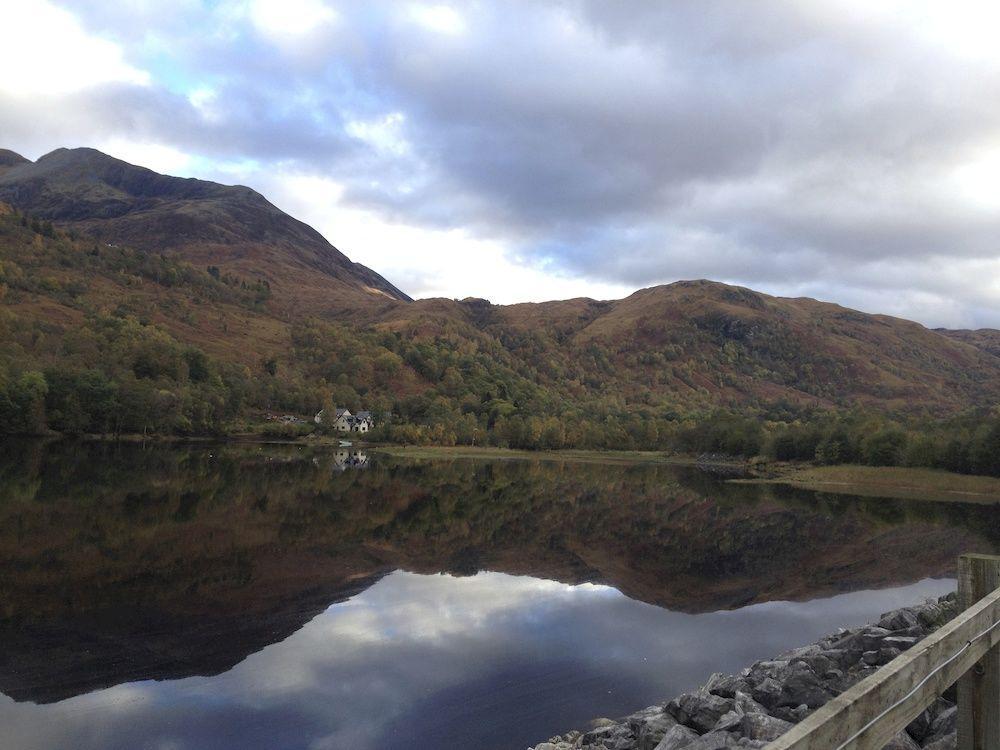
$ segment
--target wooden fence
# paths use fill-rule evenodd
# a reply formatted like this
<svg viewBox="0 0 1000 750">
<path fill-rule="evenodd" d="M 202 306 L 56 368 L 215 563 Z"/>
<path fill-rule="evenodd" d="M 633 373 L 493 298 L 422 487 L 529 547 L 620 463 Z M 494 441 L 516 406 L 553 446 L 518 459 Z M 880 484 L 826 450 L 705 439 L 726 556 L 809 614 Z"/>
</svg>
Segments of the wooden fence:
<svg viewBox="0 0 1000 750">
<path fill-rule="evenodd" d="M 879 750 L 898 732 L 903 729 L 949 687 L 958 681 L 958 750 L 1000 750 L 1000 631 L 1000 556 L 964 555 L 959 558 L 959 601 L 963 611 L 954 619 L 848 690 L 830 701 L 768 746 L 766 750 Z"/>
</svg>

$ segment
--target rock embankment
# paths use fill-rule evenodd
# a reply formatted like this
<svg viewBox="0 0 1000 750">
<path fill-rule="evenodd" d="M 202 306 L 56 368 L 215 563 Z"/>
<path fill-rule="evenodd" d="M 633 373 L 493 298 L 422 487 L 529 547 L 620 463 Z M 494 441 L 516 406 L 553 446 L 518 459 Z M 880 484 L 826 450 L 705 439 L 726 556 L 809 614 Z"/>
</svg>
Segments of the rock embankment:
<svg viewBox="0 0 1000 750">
<path fill-rule="evenodd" d="M 589 732 L 574 731 L 539 744 L 532 750 L 722 750 L 726 748 L 762 748 L 831 699 L 888 662 L 954 617 L 958 609 L 954 593 L 936 601 L 888 612 L 877 623 L 850 630 L 841 630 L 809 646 L 797 648 L 770 660 L 759 661 L 737 675 L 713 674 L 706 684 L 694 692 L 684 694 L 663 705 L 655 705 L 616 721 L 600 719 Z M 952 695 L 946 693 L 888 744 L 885 750 L 953 750 L 956 746 L 957 710 Z"/>
</svg>

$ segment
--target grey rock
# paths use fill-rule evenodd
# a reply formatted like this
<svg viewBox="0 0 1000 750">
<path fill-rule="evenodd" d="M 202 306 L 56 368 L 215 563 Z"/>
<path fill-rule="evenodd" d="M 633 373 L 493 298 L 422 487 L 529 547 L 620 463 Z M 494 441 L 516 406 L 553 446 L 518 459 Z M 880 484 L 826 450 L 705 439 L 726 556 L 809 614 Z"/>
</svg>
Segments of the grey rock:
<svg viewBox="0 0 1000 750">
<path fill-rule="evenodd" d="M 713 728 L 713 731 L 723 731 L 728 732 L 736 730 L 742 726 L 742 720 L 745 712 L 735 706 L 734 709 L 729 711 L 721 717 Z"/>
<path fill-rule="evenodd" d="M 878 653 L 878 664 L 883 665 L 887 664 L 901 654 L 900 649 L 892 647 L 887 647 L 883 646 Z"/>
<path fill-rule="evenodd" d="M 654 750 L 667 731 L 677 725 L 677 721 L 669 714 L 660 709 L 659 713 L 648 717 L 637 726 L 633 726 L 633 733 L 636 740 L 635 747 L 639 750 Z"/>
<path fill-rule="evenodd" d="M 904 729 L 917 743 L 922 743 L 929 733 L 931 724 L 933 719 L 930 709 L 924 711 Z"/>
<path fill-rule="evenodd" d="M 841 669 L 847 669 L 855 662 L 857 657 L 850 651 L 843 649 L 826 649 L 819 654 Z"/>
<path fill-rule="evenodd" d="M 891 631 L 885 628 L 874 626 L 867 626 L 861 630 L 859 635 L 866 648 L 878 647 L 884 638 L 891 635 Z"/>
<path fill-rule="evenodd" d="M 928 628 L 936 628 L 953 618 L 957 611 L 957 607 L 953 601 L 932 603 L 923 606 L 916 612 L 921 624 Z"/>
<path fill-rule="evenodd" d="M 748 688 L 748 682 L 733 675 L 726 675 L 719 673 L 715 673 L 709 679 L 703 688 L 709 692 L 724 698 L 733 698 L 738 690 L 745 690 Z"/>
<path fill-rule="evenodd" d="M 816 708 L 826 703 L 832 696 L 818 676 L 803 663 L 795 663 L 792 667 L 782 687 L 778 706 L 796 706 L 803 704 L 810 708 Z"/>
<path fill-rule="evenodd" d="M 744 713 L 752 713 L 767 714 L 766 708 L 755 700 L 745 692 L 739 691 L 734 695 L 734 701 L 737 708 Z"/>
<path fill-rule="evenodd" d="M 778 707 L 770 711 L 771 715 L 794 724 L 800 722 L 811 713 L 811 709 L 807 706 L 803 704 L 795 707 L 785 706 Z"/>
<path fill-rule="evenodd" d="M 883 750 L 920 750 L 920 746 L 904 731 L 894 736 L 883 748 Z"/>
<path fill-rule="evenodd" d="M 931 725 L 925 740 L 925 745 L 934 742 L 957 732 L 957 706 L 952 705 L 948 708 L 940 712 L 934 719 Z"/>
<path fill-rule="evenodd" d="M 751 695 L 755 701 L 770 709 L 777 707 L 782 695 L 782 685 L 776 680 L 772 678 L 766 678 L 751 689 Z"/>
<path fill-rule="evenodd" d="M 799 659 L 818 654 L 821 652 L 821 649 L 817 644 L 810 645 L 796 648 L 785 652 L 778 656 L 776 660 L 790 662 Z"/>
<path fill-rule="evenodd" d="M 883 614 L 878 624 L 881 627 L 891 631 L 906 629 L 920 624 L 919 619 L 913 609 L 909 608 L 904 608 L 889 613 Z"/>
<path fill-rule="evenodd" d="M 924 745 L 922 750 L 957 750 L 957 734 L 951 734 Z"/>
<path fill-rule="evenodd" d="M 632 745 L 634 738 L 627 724 L 616 724 L 612 722 L 601 726 L 585 733 L 582 739 L 582 745 L 609 750 L 624 750 Z"/>
<path fill-rule="evenodd" d="M 687 727 L 680 724 L 676 724 L 667 731 L 654 750 L 678 750 L 689 747 L 691 743 L 698 739 L 698 734 Z"/>
<path fill-rule="evenodd" d="M 800 662 L 805 664 L 814 672 L 819 676 L 839 668 L 839 661 L 834 661 L 821 653 L 817 653 L 797 658 L 792 663 Z"/>
<path fill-rule="evenodd" d="M 891 635 L 883 639 L 882 646 L 885 647 L 893 647 L 898 649 L 901 651 L 908 649 L 917 643 L 920 639 L 913 636 L 907 636 Z"/>
<path fill-rule="evenodd" d="M 687 746 L 688 750 L 725 750 L 729 748 L 739 747 L 739 738 L 728 732 L 711 732 L 698 738 L 694 742 Z"/>
<path fill-rule="evenodd" d="M 746 713 L 742 718 L 741 730 L 743 735 L 749 739 L 770 742 L 785 733 L 794 724 L 766 714 Z"/>
<path fill-rule="evenodd" d="M 701 733 L 709 732 L 724 714 L 731 710 L 734 704 L 731 699 L 726 699 L 705 691 L 700 691 L 696 693 L 686 693 L 667 704 L 666 711 L 680 723 L 690 727 Z"/>
</svg>

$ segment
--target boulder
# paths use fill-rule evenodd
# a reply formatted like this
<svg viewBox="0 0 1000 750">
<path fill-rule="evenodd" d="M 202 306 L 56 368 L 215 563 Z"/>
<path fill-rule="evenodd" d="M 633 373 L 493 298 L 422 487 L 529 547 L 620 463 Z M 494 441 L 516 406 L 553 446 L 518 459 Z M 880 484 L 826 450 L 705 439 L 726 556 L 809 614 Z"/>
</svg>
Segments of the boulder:
<svg viewBox="0 0 1000 750">
<path fill-rule="evenodd" d="M 925 738 L 925 745 L 935 742 L 957 732 L 957 706 L 952 705 L 948 708 L 940 712 L 934 719 Z"/>
<path fill-rule="evenodd" d="M 742 716 L 741 734 L 749 739 L 770 742 L 782 735 L 794 725 L 789 722 L 766 714 L 752 713 L 747 713 Z"/>
<path fill-rule="evenodd" d="M 714 673 L 709 679 L 703 688 L 709 692 L 724 698 L 733 698 L 737 691 L 745 691 L 749 686 L 746 681 L 733 675 L 726 675 L 719 673 Z"/>
<path fill-rule="evenodd" d="M 654 750 L 667 731 L 672 727 L 677 725 L 677 720 L 661 708 L 657 707 L 657 713 L 642 714 L 641 719 L 635 715 L 629 717 L 628 721 L 632 734 L 635 738 L 635 747 L 639 750 Z"/>
<path fill-rule="evenodd" d="M 733 701 L 713 694 L 706 691 L 700 691 L 696 693 L 686 693 L 667 704 L 666 711 L 680 723 L 692 728 L 701 733 L 706 733 L 713 729 L 721 717 L 732 709 L 734 705 Z"/>
<path fill-rule="evenodd" d="M 609 723 L 587 732 L 583 735 L 582 742 L 583 747 L 603 748 L 607 750 L 626 750 L 632 747 L 634 738 L 628 724 L 621 724 Z"/>
<path fill-rule="evenodd" d="M 752 698 L 759 703 L 769 709 L 777 707 L 782 695 L 782 685 L 775 679 L 768 677 L 763 680 L 753 687 L 751 691 Z"/>
<path fill-rule="evenodd" d="M 883 748 L 883 750 L 920 750 L 920 746 L 904 731 L 894 736 Z"/>
<path fill-rule="evenodd" d="M 957 734 L 951 734 L 924 745 L 922 750 L 957 750 Z"/>
<path fill-rule="evenodd" d="M 792 665 L 789 673 L 785 680 L 781 690 L 778 706 L 798 706 L 803 704 L 810 708 L 816 708 L 825 704 L 832 696 L 818 676 L 804 663 L 799 662 Z"/>
<path fill-rule="evenodd" d="M 654 750 L 681 750 L 688 747 L 698 738 L 698 734 L 687 727 L 680 724 L 676 724 L 668 729 Z"/>
<path fill-rule="evenodd" d="M 912 608 L 904 608 L 889 613 L 883 614 L 878 623 L 879 626 L 890 631 L 902 630 L 911 627 L 920 625 L 920 621 L 916 614 Z"/>
<path fill-rule="evenodd" d="M 935 629 L 954 617 L 957 611 L 957 607 L 953 601 L 944 601 L 946 602 L 930 603 L 921 607 L 917 612 L 918 619 L 926 628 Z"/>
<path fill-rule="evenodd" d="M 694 742 L 687 746 L 687 750 L 725 750 L 728 748 L 740 747 L 739 738 L 734 735 L 727 732 L 711 732 L 698 738 Z"/>
<path fill-rule="evenodd" d="M 902 651 L 906 650 L 916 644 L 920 639 L 914 636 L 909 636 L 891 635 L 882 640 L 882 647 L 892 647 Z"/>
</svg>

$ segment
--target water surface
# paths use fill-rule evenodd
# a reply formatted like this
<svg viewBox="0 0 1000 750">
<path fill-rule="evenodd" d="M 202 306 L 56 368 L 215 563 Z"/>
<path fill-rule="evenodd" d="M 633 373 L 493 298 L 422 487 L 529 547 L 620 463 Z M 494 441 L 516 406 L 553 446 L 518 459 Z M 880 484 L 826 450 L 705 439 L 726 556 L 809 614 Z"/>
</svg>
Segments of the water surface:
<svg viewBox="0 0 1000 750">
<path fill-rule="evenodd" d="M 962 551 L 993 551 L 999 526 L 992 507 L 847 498 L 772 487 L 734 486 L 696 471 L 672 468 L 521 461 L 408 461 L 372 454 L 260 446 L 163 447 L 9 444 L 0 465 L 0 717 L 5 748 L 519 748 L 601 716 L 621 715 L 701 683 L 712 671 L 731 671 L 840 627 L 865 622 L 885 610 L 953 589 L 954 558 Z"/>
</svg>

